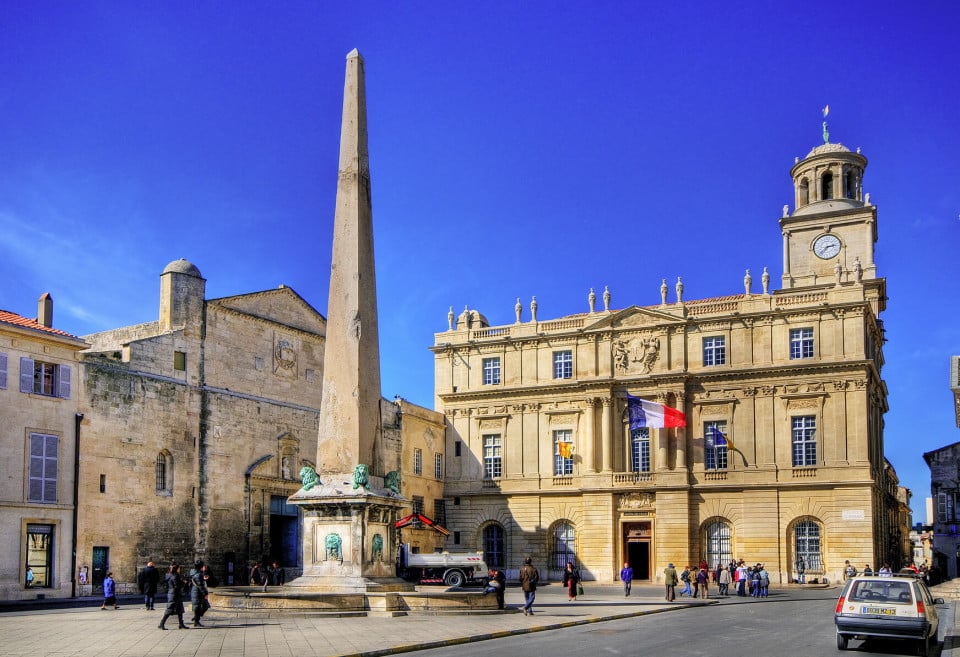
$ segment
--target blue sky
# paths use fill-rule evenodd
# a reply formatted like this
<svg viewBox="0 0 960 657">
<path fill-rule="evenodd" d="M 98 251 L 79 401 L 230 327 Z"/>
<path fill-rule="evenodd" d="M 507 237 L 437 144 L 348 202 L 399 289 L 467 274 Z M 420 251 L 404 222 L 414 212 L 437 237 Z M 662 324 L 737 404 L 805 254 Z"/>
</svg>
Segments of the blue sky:
<svg viewBox="0 0 960 657">
<path fill-rule="evenodd" d="M 820 109 L 829 103 L 831 140 L 862 151 L 869 161 L 863 186 L 878 207 L 877 272 L 889 280 L 884 377 L 890 390 L 885 449 L 920 513 L 930 484 L 922 452 L 959 440 L 948 387 L 949 355 L 960 352 L 960 298 L 955 271 L 960 240 L 960 93 L 956 1 L 753 3 L 572 2 L 39 2 L 0 3 L 0 308 L 34 317 L 39 294 L 53 294 L 56 327 L 79 335 L 156 319 L 160 271 L 180 256 L 199 266 L 212 298 L 289 285 L 325 314 L 345 55 L 357 46 L 366 64 L 384 395 L 433 407 L 433 332 L 445 330 L 447 309 L 477 308 L 494 324 L 512 323 L 515 299 L 537 297 L 541 320 L 587 310 L 587 291 L 609 285 L 615 308 L 659 303 L 659 281 L 683 276 L 686 299 L 740 293 L 745 268 L 758 277 L 766 265 L 777 288 L 782 270 L 780 208 L 794 201 L 789 167 L 821 142 Z"/>
</svg>

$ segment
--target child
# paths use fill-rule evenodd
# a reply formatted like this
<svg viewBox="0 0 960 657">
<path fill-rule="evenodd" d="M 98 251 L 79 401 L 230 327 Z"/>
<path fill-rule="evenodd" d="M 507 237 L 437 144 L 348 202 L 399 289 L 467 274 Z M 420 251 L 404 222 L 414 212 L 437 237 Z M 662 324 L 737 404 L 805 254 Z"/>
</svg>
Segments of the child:
<svg viewBox="0 0 960 657">
<path fill-rule="evenodd" d="M 117 602 L 115 587 L 115 582 L 112 576 L 112 572 L 108 572 L 103 582 L 104 601 L 101 607 L 101 610 L 105 610 L 108 605 L 113 605 L 113 609 L 119 609 Z"/>
</svg>

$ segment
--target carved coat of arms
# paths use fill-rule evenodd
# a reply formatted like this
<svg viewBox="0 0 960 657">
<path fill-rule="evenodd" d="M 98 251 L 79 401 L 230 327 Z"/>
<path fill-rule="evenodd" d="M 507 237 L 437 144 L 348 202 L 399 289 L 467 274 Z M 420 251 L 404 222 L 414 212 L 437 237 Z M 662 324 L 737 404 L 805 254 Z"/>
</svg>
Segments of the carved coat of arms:
<svg viewBox="0 0 960 657">
<path fill-rule="evenodd" d="M 620 339 L 615 339 L 612 346 L 615 366 L 618 371 L 625 372 L 634 364 L 638 367 L 640 373 L 645 374 L 650 372 L 654 364 L 659 359 L 660 345 L 660 339 L 656 336 L 649 338 L 639 338 L 628 341 Z"/>
</svg>

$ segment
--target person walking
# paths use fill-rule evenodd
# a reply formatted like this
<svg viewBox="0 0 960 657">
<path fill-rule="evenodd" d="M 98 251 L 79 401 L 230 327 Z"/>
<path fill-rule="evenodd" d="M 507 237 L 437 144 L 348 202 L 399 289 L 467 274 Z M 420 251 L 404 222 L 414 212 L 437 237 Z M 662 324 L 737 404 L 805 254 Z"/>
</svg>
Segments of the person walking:
<svg viewBox="0 0 960 657">
<path fill-rule="evenodd" d="M 112 576 L 112 572 L 108 572 L 103 582 L 103 586 L 104 602 L 102 603 L 101 610 L 105 610 L 108 605 L 112 605 L 114 609 L 119 609 L 116 596 L 115 582 Z"/>
<path fill-rule="evenodd" d="M 797 572 L 797 581 L 801 584 L 805 584 L 805 570 L 806 566 L 805 561 L 803 556 L 799 556 L 797 560 L 796 568 Z"/>
<path fill-rule="evenodd" d="M 172 615 L 177 616 L 180 629 L 188 629 L 183 619 L 184 610 L 183 603 L 183 595 L 185 591 L 186 582 L 182 578 L 180 565 L 172 562 L 164 579 L 167 589 L 167 604 L 165 610 L 158 627 L 162 630 L 166 630 L 165 625 L 166 619 Z"/>
<path fill-rule="evenodd" d="M 752 597 L 757 598 L 760 596 L 760 575 L 761 565 L 757 564 L 750 572 L 750 589 Z"/>
<path fill-rule="evenodd" d="M 206 566 L 202 560 L 195 561 L 194 567 L 190 573 L 190 578 L 191 586 L 190 593 L 193 615 L 193 627 L 204 627 L 199 621 L 209 607 L 209 603 L 207 599 L 208 594 L 206 570 Z"/>
<path fill-rule="evenodd" d="M 678 578 L 676 570 L 673 563 L 669 563 L 667 568 L 664 569 L 665 599 L 671 602 L 675 600 L 675 588 L 678 582 Z"/>
<path fill-rule="evenodd" d="M 562 584 L 567 588 L 568 594 L 568 601 L 572 601 L 576 600 L 578 593 L 578 586 L 581 580 L 579 571 L 574 566 L 572 562 L 568 562 L 562 578 Z"/>
<path fill-rule="evenodd" d="M 160 578 L 160 574 L 153 561 L 149 561 L 146 566 L 138 575 L 138 584 L 140 592 L 144 595 L 144 602 L 146 610 L 154 610 L 154 601 Z"/>
<path fill-rule="evenodd" d="M 35 577 L 30 566 L 27 566 L 25 574 L 25 584 L 26 588 L 32 588 Z"/>
<path fill-rule="evenodd" d="M 535 598 L 536 589 L 539 578 L 539 571 L 533 566 L 531 557 L 527 557 L 521 570 L 519 578 L 524 596 L 524 603 L 523 607 L 524 615 L 533 615 L 534 613 L 532 608 Z"/>
<path fill-rule="evenodd" d="M 625 595 L 625 597 L 630 597 L 633 575 L 633 569 L 630 567 L 629 562 L 625 562 L 620 574 L 620 578 L 623 584 Z"/>
<path fill-rule="evenodd" d="M 693 594 L 691 586 L 691 571 L 690 566 L 685 566 L 680 576 L 680 580 L 683 584 L 683 588 L 680 593 L 681 597 L 685 595 L 692 597 Z"/>
</svg>

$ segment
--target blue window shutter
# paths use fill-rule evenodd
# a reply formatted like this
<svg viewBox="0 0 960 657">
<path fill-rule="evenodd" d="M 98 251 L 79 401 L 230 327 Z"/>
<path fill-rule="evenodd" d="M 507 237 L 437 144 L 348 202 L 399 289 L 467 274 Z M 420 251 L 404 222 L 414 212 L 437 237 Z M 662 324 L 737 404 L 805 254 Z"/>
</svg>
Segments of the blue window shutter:
<svg viewBox="0 0 960 657">
<path fill-rule="evenodd" d="M 0 352 L 0 389 L 7 389 L 7 366 L 8 358 L 6 353 Z"/>
<path fill-rule="evenodd" d="M 58 368 L 58 381 L 57 396 L 64 399 L 69 399 L 71 391 L 71 367 L 67 365 L 60 365 Z"/>
<path fill-rule="evenodd" d="M 30 434 L 30 449 L 28 501 L 33 502 L 43 502 L 43 479 L 44 457 L 44 442 L 45 436 L 40 434 Z"/>
<path fill-rule="evenodd" d="M 20 391 L 26 393 L 32 393 L 34 390 L 34 360 L 28 357 L 21 357 L 20 362 Z"/>
</svg>

